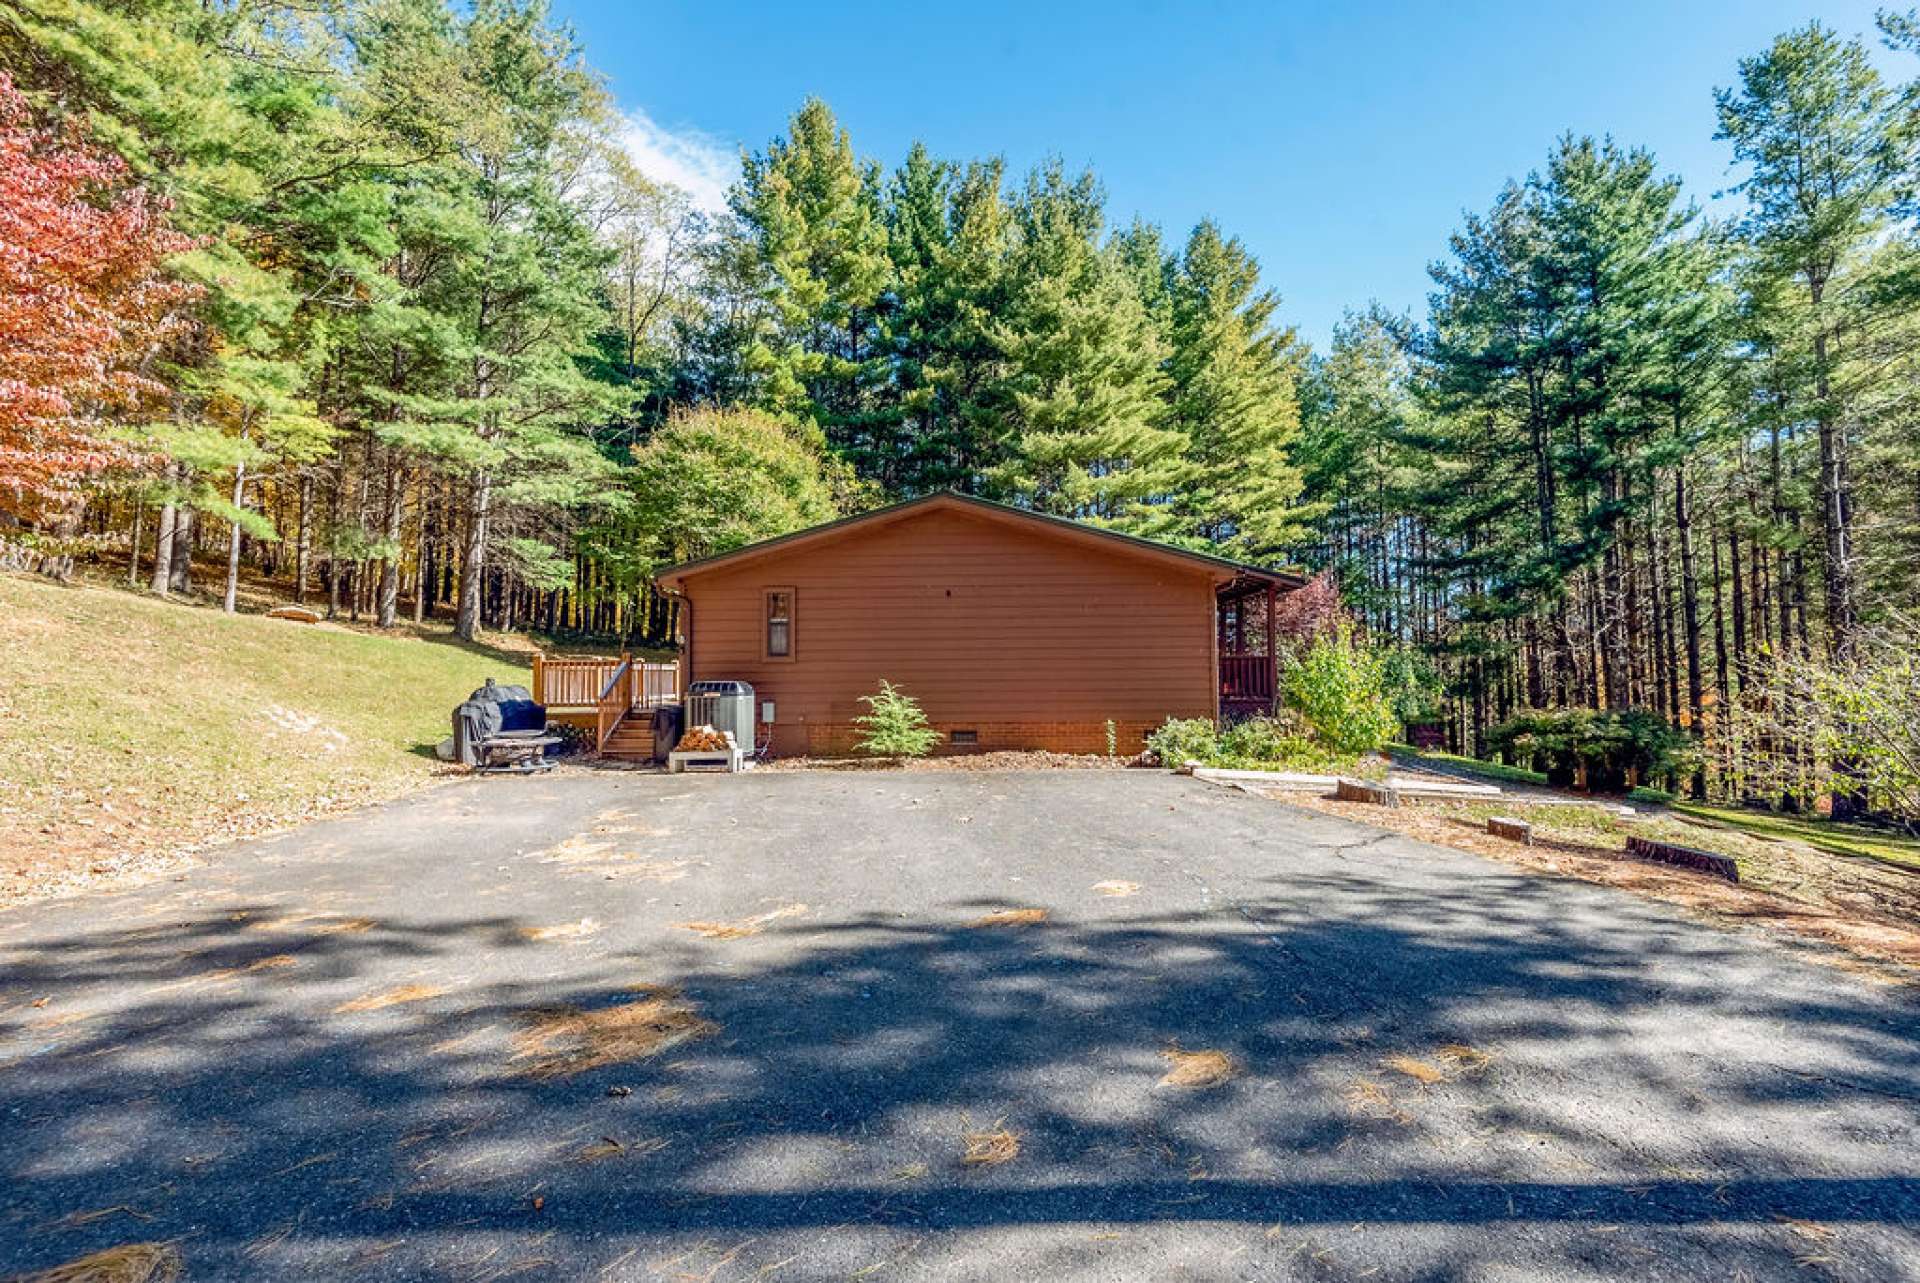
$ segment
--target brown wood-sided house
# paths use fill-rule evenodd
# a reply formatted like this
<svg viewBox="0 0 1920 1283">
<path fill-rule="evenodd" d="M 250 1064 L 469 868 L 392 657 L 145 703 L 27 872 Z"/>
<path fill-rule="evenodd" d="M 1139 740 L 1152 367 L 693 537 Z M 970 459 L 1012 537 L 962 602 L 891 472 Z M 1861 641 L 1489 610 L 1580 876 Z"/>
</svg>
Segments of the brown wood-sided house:
<svg viewBox="0 0 1920 1283">
<path fill-rule="evenodd" d="M 1106 752 L 1109 721 L 1122 753 L 1139 752 L 1145 734 L 1169 717 L 1213 717 L 1270 706 L 1276 681 L 1270 622 L 1276 599 L 1304 583 L 1302 578 L 970 497 L 939 493 L 669 568 L 656 582 L 680 600 L 681 682 L 729 678 L 752 683 L 773 755 L 838 754 L 852 749 L 867 696 L 886 678 L 918 701 L 943 737 L 943 751 L 1042 749 L 1078 753 Z"/>
</svg>

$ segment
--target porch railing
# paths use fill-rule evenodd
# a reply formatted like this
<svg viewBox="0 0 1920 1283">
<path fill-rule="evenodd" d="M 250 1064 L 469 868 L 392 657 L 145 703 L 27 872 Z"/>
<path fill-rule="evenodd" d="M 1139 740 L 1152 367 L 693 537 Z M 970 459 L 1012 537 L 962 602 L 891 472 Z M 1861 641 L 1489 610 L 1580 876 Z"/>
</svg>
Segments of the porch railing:
<svg viewBox="0 0 1920 1283">
<path fill-rule="evenodd" d="M 596 752 L 602 751 L 613 729 L 630 709 L 632 690 L 632 660 L 624 657 L 609 675 L 596 700 Z"/>
<path fill-rule="evenodd" d="M 649 708 L 678 701 L 678 664 L 632 660 L 628 655 L 615 659 L 585 658 L 552 658 L 536 654 L 533 661 L 533 699 L 548 708 L 592 708 L 608 696 L 610 682 L 616 671 L 623 671 L 629 708 Z"/>
<path fill-rule="evenodd" d="M 1271 702 L 1274 696 L 1273 669 L 1271 657 L 1263 654 L 1222 654 L 1219 658 L 1222 701 L 1243 702 Z"/>
</svg>

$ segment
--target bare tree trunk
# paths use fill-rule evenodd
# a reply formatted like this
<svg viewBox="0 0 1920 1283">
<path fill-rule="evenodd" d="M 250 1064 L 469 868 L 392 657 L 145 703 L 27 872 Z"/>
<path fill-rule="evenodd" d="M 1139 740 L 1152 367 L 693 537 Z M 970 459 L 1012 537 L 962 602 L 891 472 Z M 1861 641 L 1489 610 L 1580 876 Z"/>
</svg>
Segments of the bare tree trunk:
<svg viewBox="0 0 1920 1283">
<path fill-rule="evenodd" d="M 1850 518 L 1851 499 L 1845 433 L 1832 408 L 1826 332 L 1822 325 L 1814 334 L 1820 472 L 1819 493 L 1822 508 L 1829 644 L 1834 655 L 1846 655 L 1854 641 L 1858 612 Z M 1813 301 L 1817 307 L 1821 299 L 1816 289 Z M 1836 808 L 1843 800 L 1836 794 Z"/>
<path fill-rule="evenodd" d="M 237 606 L 237 586 L 242 550 L 242 527 L 237 519 L 230 523 L 230 530 L 227 571 L 223 597 L 223 613 L 235 614 Z M 232 506 L 238 511 L 244 503 L 246 469 L 244 461 L 236 463 L 232 495 Z"/>
<path fill-rule="evenodd" d="M 128 583 L 130 587 L 137 587 L 139 582 L 139 568 L 142 538 L 142 529 L 145 507 L 144 501 L 136 500 L 134 504 L 130 535 L 130 549 L 128 573 Z"/>
<path fill-rule="evenodd" d="M 1734 671 L 1744 692 L 1746 684 L 1746 665 L 1748 661 L 1748 645 L 1745 595 L 1740 554 L 1740 541 L 1738 531 L 1729 524 L 1728 531 L 1728 543 L 1730 558 L 1730 579 L 1734 652 Z"/>
<path fill-rule="evenodd" d="M 389 459 L 386 482 L 383 540 L 384 552 L 378 590 L 377 626 L 388 630 L 396 625 L 399 595 L 400 557 L 404 493 L 404 469 Z"/>
<path fill-rule="evenodd" d="M 1682 608 L 1686 655 L 1688 701 L 1695 744 L 1704 742 L 1704 683 L 1701 658 L 1698 569 L 1693 540 L 1690 500 L 1686 483 L 1686 467 L 1684 461 L 1675 468 L 1675 519 L 1682 588 Z M 1697 801 L 1706 797 L 1705 765 L 1703 757 L 1692 778 L 1690 792 Z"/>
<path fill-rule="evenodd" d="M 295 603 L 304 603 L 307 594 L 311 555 L 310 516 L 313 482 L 310 476 L 302 475 L 300 482 L 299 491 L 295 570 L 294 599 Z"/>
<path fill-rule="evenodd" d="M 169 585 L 173 592 L 184 593 L 191 591 L 191 559 L 197 526 L 196 513 L 190 508 L 181 508 L 176 511 Z"/>
<path fill-rule="evenodd" d="M 341 599 L 341 568 L 338 554 L 339 532 L 339 504 L 343 463 L 336 454 L 335 473 L 328 493 L 328 540 L 326 560 L 326 573 L 328 592 L 327 619 L 338 617 Z"/>
<path fill-rule="evenodd" d="M 150 591 L 163 597 L 169 594 L 172 579 L 171 570 L 175 527 L 179 514 L 178 508 L 171 500 L 161 507 L 157 520 L 156 539 L 153 570 L 150 581 Z"/>
<path fill-rule="evenodd" d="M 480 632 L 482 603 L 492 492 L 492 475 L 483 469 L 474 475 L 468 488 L 465 537 L 461 550 L 459 596 L 455 632 L 463 640 L 474 641 Z"/>
<path fill-rule="evenodd" d="M 418 505 L 418 531 L 416 547 L 416 590 L 413 607 L 413 618 L 416 625 L 424 622 L 429 590 L 429 583 L 431 567 L 430 556 L 429 486 L 424 483 L 419 486 Z"/>
</svg>

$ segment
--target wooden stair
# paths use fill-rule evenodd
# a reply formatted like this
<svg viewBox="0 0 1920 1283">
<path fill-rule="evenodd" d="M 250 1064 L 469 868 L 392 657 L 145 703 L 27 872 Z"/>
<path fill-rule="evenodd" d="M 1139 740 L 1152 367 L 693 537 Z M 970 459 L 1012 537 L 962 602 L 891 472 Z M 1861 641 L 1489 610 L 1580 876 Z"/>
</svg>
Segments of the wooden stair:
<svg viewBox="0 0 1920 1283">
<path fill-rule="evenodd" d="M 614 727 L 602 751 L 604 757 L 621 760 L 653 761 L 654 743 L 651 714 L 643 710 L 623 717 Z"/>
</svg>

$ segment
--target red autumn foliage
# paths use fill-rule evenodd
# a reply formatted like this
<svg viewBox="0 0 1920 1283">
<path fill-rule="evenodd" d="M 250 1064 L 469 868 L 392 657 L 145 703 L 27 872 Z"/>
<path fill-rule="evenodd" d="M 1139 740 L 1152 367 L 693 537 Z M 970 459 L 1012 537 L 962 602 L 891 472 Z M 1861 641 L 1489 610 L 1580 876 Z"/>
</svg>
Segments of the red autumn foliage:
<svg viewBox="0 0 1920 1283">
<path fill-rule="evenodd" d="M 180 307 L 198 293 L 192 286 L 163 276 L 160 261 L 193 243 L 167 224 L 167 203 L 132 181 L 121 158 L 88 145 L 71 129 L 49 129 L 35 123 L 29 105 L 4 72 L 0 72 L 0 497 L 32 506 L 64 503 L 82 479 L 133 457 L 132 449 L 105 436 L 109 423 L 138 414 L 159 401 L 167 389 L 140 371 L 177 323 Z"/>
<path fill-rule="evenodd" d="M 1330 569 L 1318 574 L 1301 587 L 1280 597 L 1275 611 L 1275 630 L 1282 638 L 1298 642 L 1308 641 L 1333 630 L 1344 616 L 1339 591 Z"/>
</svg>

